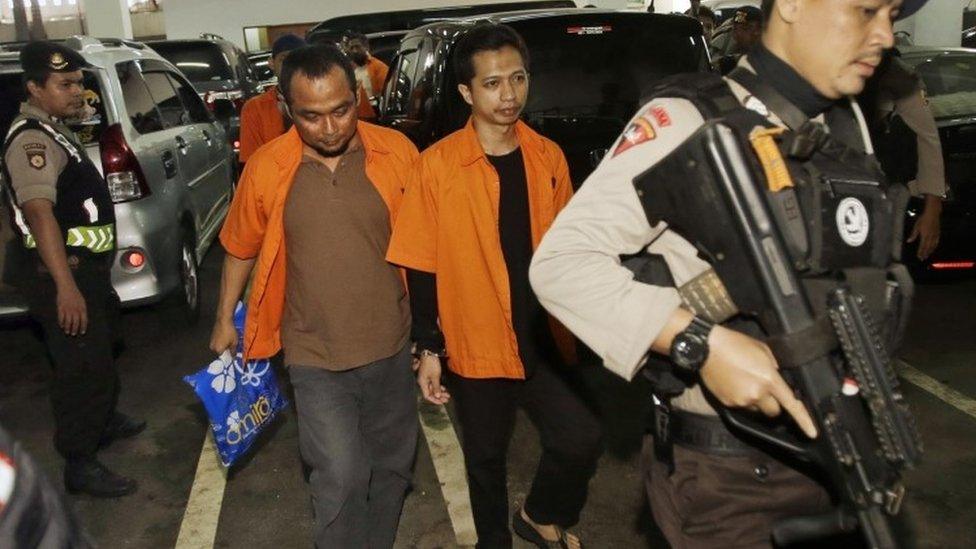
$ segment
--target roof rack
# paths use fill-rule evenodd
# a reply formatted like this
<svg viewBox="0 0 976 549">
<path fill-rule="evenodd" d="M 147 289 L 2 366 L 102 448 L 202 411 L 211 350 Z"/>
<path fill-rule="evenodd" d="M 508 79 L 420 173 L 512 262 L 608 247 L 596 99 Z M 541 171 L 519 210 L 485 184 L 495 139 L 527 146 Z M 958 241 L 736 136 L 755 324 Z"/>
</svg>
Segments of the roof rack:
<svg viewBox="0 0 976 549">
<path fill-rule="evenodd" d="M 74 35 L 65 39 L 51 40 L 49 41 L 62 44 L 65 46 L 76 51 L 82 51 L 87 47 L 91 46 L 116 47 L 125 47 L 142 50 L 148 47 L 144 44 L 134 40 L 113 37 L 103 38 L 99 38 L 83 35 Z M 17 53 L 30 43 L 29 41 L 13 41 L 0 43 L 0 52 L 9 53 Z"/>
<path fill-rule="evenodd" d="M 222 36 L 212 33 L 201 33 L 199 37 L 202 39 L 219 40 L 225 40 Z"/>
<path fill-rule="evenodd" d="M 74 35 L 64 40 L 64 45 L 77 51 L 81 51 L 90 46 L 117 47 L 125 47 L 141 50 L 147 48 L 144 44 L 135 41 L 122 38 L 111 37 L 107 38 L 99 38 L 81 35 Z"/>
</svg>

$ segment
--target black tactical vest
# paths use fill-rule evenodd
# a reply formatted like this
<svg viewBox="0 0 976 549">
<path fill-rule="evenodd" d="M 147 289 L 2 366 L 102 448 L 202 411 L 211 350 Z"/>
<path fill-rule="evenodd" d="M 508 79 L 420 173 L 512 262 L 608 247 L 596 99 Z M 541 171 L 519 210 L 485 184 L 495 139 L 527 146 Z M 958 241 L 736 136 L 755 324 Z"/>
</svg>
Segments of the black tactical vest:
<svg viewBox="0 0 976 549">
<path fill-rule="evenodd" d="M 912 282 L 899 262 L 904 209 L 909 195 L 903 185 L 889 184 L 876 159 L 862 150 L 855 116 L 843 108 L 828 115 L 829 128 L 817 123 L 793 120 L 792 130 L 774 126 L 766 117 L 742 106 L 725 81 L 713 74 L 679 76 L 652 90 L 648 97 L 676 97 L 690 100 L 702 113 L 707 123 L 667 157 L 634 180 L 635 186 L 651 225 L 663 221 L 697 247 L 726 287 L 728 303 L 705 300 L 689 303 L 696 290 L 679 291 L 697 314 L 769 342 L 782 365 L 799 364 L 838 345 L 825 314 L 829 293 L 842 284 L 863 297 L 890 349 L 896 347 L 905 323 L 912 292 Z M 740 195 L 746 205 L 753 204 L 765 217 L 764 226 L 747 235 L 735 223 L 734 205 L 723 198 L 721 178 L 740 181 L 747 176 L 761 184 Z M 810 308 L 820 322 L 803 333 L 778 337 L 792 330 L 778 322 L 776 308 L 791 304 Z M 659 285 L 675 285 L 661 259 L 646 256 L 628 261 L 636 280 Z M 652 360 L 645 372 L 665 396 L 680 393 L 685 387 L 673 377 L 669 366 Z M 769 264 L 768 272 L 759 273 L 749 256 L 763 253 L 763 246 L 776 261 Z M 727 137 L 726 168 L 718 167 L 714 151 L 719 133 Z M 740 81 L 751 91 L 762 83 Z M 767 107 L 785 119 L 778 109 Z"/>
<path fill-rule="evenodd" d="M 68 253 L 77 257 L 87 264 L 111 263 L 115 249 L 115 217 L 114 206 L 105 180 L 85 152 L 72 138 L 59 131 L 50 123 L 31 117 L 16 119 L 10 129 L 4 143 L 4 151 L 16 136 L 27 130 L 38 130 L 47 134 L 63 149 L 68 158 L 68 162 L 60 174 L 56 184 L 56 202 L 53 213 L 61 228 Z M 6 189 L 12 215 L 12 225 L 20 236 L 24 246 L 35 260 L 39 260 L 36 251 L 36 243 L 17 203 L 15 193 L 11 185 Z M 3 170 L 4 181 L 11 181 L 11 176 L 5 164 Z"/>
</svg>

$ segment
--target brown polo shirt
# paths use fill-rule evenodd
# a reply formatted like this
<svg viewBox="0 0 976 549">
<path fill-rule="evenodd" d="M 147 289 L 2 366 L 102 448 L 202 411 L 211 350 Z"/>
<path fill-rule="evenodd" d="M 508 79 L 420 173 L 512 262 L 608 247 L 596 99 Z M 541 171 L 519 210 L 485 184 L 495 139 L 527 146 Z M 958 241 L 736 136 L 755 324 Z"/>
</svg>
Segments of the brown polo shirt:
<svg viewBox="0 0 976 549">
<path fill-rule="evenodd" d="M 285 303 L 281 332 L 286 364 L 319 367 L 335 371 L 352 369 L 393 355 L 405 345 L 409 338 L 410 313 L 407 295 L 397 268 L 385 260 L 391 234 L 389 212 L 381 196 L 365 174 L 365 151 L 359 146 L 345 154 L 334 172 L 311 157 L 303 156 L 284 207 L 284 230 L 287 253 Z"/>
</svg>

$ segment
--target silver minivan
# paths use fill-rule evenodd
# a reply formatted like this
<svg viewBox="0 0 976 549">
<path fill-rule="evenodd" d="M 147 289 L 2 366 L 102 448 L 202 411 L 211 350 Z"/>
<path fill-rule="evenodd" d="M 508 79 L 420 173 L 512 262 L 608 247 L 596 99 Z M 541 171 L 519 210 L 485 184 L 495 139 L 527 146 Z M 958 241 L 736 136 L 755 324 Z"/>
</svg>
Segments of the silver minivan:
<svg viewBox="0 0 976 549">
<path fill-rule="evenodd" d="M 124 305 L 151 303 L 171 295 L 184 307 L 191 320 L 199 315 L 200 300 L 197 266 L 220 230 L 228 209 L 233 189 L 231 153 L 224 130 L 180 71 L 154 51 L 137 42 L 76 36 L 65 40 L 65 45 L 79 51 L 93 67 L 84 71 L 87 103 L 96 110 L 93 118 L 73 128 L 91 158 L 104 175 L 114 201 L 117 220 L 117 253 L 112 271 L 112 282 Z M 14 286 L 11 249 L 19 244 L 13 241 L 7 202 L 2 200 L 0 228 L 0 318 L 24 314 L 25 306 Z M 24 97 L 17 51 L 5 51 L 0 45 L 0 133 L 4 136 Z"/>
</svg>

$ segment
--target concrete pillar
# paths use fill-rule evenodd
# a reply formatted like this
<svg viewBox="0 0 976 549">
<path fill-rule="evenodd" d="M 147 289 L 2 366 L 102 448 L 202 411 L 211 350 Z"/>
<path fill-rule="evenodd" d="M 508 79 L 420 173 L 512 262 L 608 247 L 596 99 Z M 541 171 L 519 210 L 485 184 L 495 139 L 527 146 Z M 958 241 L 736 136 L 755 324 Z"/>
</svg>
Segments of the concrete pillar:
<svg viewBox="0 0 976 549">
<path fill-rule="evenodd" d="M 921 10 L 911 17 L 896 24 L 895 29 L 909 32 L 915 44 L 922 46 L 937 46 L 956 47 L 960 46 L 963 14 L 964 7 L 969 4 L 971 0 L 929 0 Z"/>
<path fill-rule="evenodd" d="M 133 38 L 132 24 L 127 0 L 84 0 L 84 9 L 86 24 L 86 32 L 89 36 L 105 38 L 124 38 L 129 39 Z"/>
</svg>

